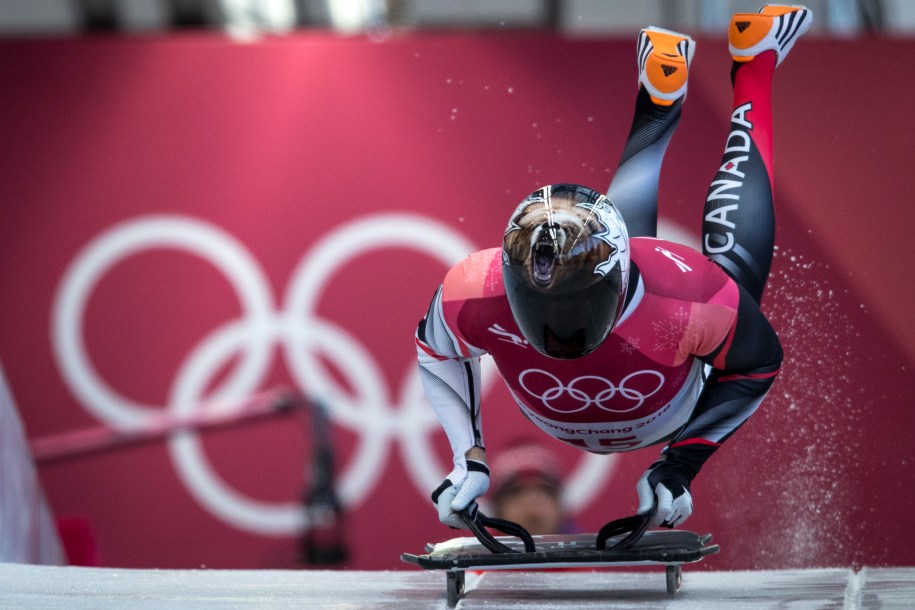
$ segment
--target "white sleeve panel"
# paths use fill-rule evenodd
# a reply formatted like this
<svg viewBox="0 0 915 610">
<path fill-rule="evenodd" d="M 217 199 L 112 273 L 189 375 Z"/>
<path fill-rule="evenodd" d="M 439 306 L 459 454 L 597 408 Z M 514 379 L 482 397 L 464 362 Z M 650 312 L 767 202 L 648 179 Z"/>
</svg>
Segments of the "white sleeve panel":
<svg viewBox="0 0 915 610">
<path fill-rule="evenodd" d="M 421 380 L 428 402 L 436 414 L 448 437 L 454 457 L 455 470 L 454 475 L 463 478 L 465 463 L 464 453 L 476 444 L 483 446 L 480 412 L 480 356 L 486 352 L 467 345 L 458 338 L 446 324 L 441 306 L 441 288 L 436 293 L 428 312 L 416 331 L 417 354 Z M 461 354 L 462 348 L 469 355 Z"/>
<path fill-rule="evenodd" d="M 448 360 L 420 363 L 420 376 L 428 402 L 437 416 L 447 435 L 454 458 L 455 467 L 463 467 L 465 454 L 474 444 L 483 445 L 479 408 L 479 389 L 480 367 L 479 358 L 463 362 L 456 360 Z"/>
<path fill-rule="evenodd" d="M 483 356 L 487 351 L 472 346 L 460 339 L 448 325 L 445 319 L 442 303 L 442 289 L 440 286 L 434 296 L 428 312 L 421 322 L 417 331 L 417 339 L 423 346 L 427 347 L 426 354 L 436 359 L 451 358 L 460 358 L 464 359 Z"/>
</svg>

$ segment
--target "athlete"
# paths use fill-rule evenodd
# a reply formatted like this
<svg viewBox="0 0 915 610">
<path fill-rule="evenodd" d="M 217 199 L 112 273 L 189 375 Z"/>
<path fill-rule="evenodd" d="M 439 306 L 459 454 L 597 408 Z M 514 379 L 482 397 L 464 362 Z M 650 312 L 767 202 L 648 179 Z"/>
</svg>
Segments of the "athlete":
<svg viewBox="0 0 915 610">
<path fill-rule="evenodd" d="M 658 182 L 663 155 L 680 119 L 695 42 L 686 35 L 651 27 L 638 36 L 639 87 L 633 122 L 619 166 L 605 195 L 580 185 L 546 185 L 525 198 L 510 217 L 501 247 L 474 253 L 449 271 L 417 329 L 416 340 L 421 377 L 425 392 L 447 435 L 453 454 L 453 469 L 432 495 L 441 522 L 455 528 L 464 527 L 457 512 L 471 507 L 490 485 L 480 414 L 480 356 L 490 354 L 523 413 L 547 435 L 594 453 L 614 453 L 663 444 L 663 452 L 638 481 L 639 515 L 657 509 L 648 527 L 681 525 L 693 512 L 690 485 L 707 460 L 756 410 L 773 384 L 783 359 L 778 337 L 759 307 L 770 268 L 774 243 L 771 83 L 775 70 L 813 20 L 810 11 L 800 6 L 766 5 L 756 14 L 733 14 L 728 32 L 734 102 L 722 163 L 710 186 L 703 212 L 702 252 L 656 238 Z"/>
</svg>

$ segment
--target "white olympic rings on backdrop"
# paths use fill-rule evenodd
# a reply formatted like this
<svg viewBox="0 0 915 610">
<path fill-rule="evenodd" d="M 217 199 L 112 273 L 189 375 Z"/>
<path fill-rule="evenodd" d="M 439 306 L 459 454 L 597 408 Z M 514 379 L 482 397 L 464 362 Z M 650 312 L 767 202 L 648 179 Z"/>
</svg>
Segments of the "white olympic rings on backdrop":
<svg viewBox="0 0 915 610">
<path fill-rule="evenodd" d="M 204 403 L 234 405 L 232 401 L 255 392 L 268 373 L 274 346 L 279 344 L 291 375 L 303 391 L 326 404 L 332 421 L 353 431 L 361 440 L 337 487 L 344 505 L 359 505 L 373 489 L 387 462 L 389 442 L 398 441 L 409 477 L 424 498 L 451 466 L 439 465 L 430 443 L 439 423 L 425 401 L 416 366 L 410 368 L 396 395 L 388 386 L 372 354 L 344 328 L 317 315 L 317 305 L 339 267 L 371 250 L 390 248 L 414 249 L 450 267 L 474 249 L 473 244 L 450 228 L 425 216 L 391 213 L 361 217 L 326 233 L 300 261 L 290 281 L 281 311 L 275 309 L 269 282 L 255 259 L 236 238 L 208 222 L 181 216 L 144 216 L 118 224 L 92 240 L 77 256 L 62 279 L 53 312 L 53 346 L 63 378 L 79 402 L 91 413 L 115 429 L 141 428 L 166 408 L 179 417 L 187 416 Z M 241 318 L 218 327 L 195 346 L 177 371 L 165 405 L 142 404 L 118 393 L 102 380 L 92 364 L 83 340 L 83 320 L 90 293 L 101 278 L 117 263 L 131 255 L 158 248 L 179 249 L 204 258 L 225 276 L 236 292 L 242 308 Z M 185 432 L 169 440 L 170 456 L 181 479 L 200 504 L 228 523 L 245 530 L 266 535 L 285 535 L 299 532 L 309 525 L 299 503 L 268 503 L 247 497 L 227 485 L 210 466 L 197 435 Z M 613 461 L 601 456 L 587 456 L 572 475 L 566 487 L 574 510 L 585 506 L 599 490 Z M 218 386 L 203 393 L 214 376 L 236 355 L 240 355 L 239 363 Z M 326 372 L 321 356 L 343 374 L 348 385 L 345 390 Z M 494 367 L 487 357 L 483 366 L 484 388 L 496 377 Z"/>
<path fill-rule="evenodd" d="M 655 394 L 663 387 L 665 379 L 660 372 L 652 370 L 642 370 L 631 373 L 623 378 L 618 385 L 603 377 L 591 375 L 576 377 L 566 385 L 557 376 L 542 369 L 528 369 L 519 374 L 518 383 L 529 395 L 540 400 L 543 405 L 554 412 L 570 414 L 584 410 L 593 405 L 605 411 L 616 413 L 625 413 L 636 410 L 644 404 L 645 400 Z M 631 380 L 646 376 L 657 378 L 657 387 L 646 393 L 626 386 Z M 525 378 L 534 374 L 546 378 L 551 382 L 550 387 L 542 391 L 532 390 L 525 382 Z M 581 388 L 580 383 L 592 380 L 601 389 L 594 397 Z M 608 406 L 607 402 L 613 399 L 618 393 L 626 402 L 624 408 Z M 568 408 L 559 408 L 552 403 L 567 396 L 574 404 Z"/>
</svg>

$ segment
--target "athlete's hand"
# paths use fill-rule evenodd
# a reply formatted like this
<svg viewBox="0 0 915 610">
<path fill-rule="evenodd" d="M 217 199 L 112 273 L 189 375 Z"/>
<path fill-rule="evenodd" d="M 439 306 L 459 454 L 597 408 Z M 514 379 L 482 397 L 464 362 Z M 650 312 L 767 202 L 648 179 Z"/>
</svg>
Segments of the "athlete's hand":
<svg viewBox="0 0 915 610">
<path fill-rule="evenodd" d="M 490 478 L 489 470 L 484 462 L 472 459 L 466 459 L 466 471 L 456 468 L 432 494 L 432 499 L 437 508 L 439 519 L 442 523 L 457 530 L 466 527 L 458 514 L 463 509 L 470 507 L 472 513 L 477 510 L 476 498 L 481 496 L 488 490 Z M 459 483 L 454 483 L 452 479 L 459 479 Z"/>
<path fill-rule="evenodd" d="M 676 464 L 666 460 L 662 460 L 653 464 L 643 475 L 638 482 L 637 489 L 640 504 L 637 513 L 644 514 L 650 511 L 656 502 L 658 506 L 657 510 L 649 525 L 649 528 L 664 527 L 672 528 L 681 525 L 692 513 L 692 500 L 689 488 L 690 480 L 680 467 Z"/>
</svg>

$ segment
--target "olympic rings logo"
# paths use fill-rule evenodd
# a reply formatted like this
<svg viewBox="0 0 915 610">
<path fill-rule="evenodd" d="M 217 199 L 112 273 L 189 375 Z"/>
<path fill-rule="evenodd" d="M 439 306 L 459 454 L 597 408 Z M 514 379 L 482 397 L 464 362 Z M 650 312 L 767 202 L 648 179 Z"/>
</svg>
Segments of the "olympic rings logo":
<svg viewBox="0 0 915 610">
<path fill-rule="evenodd" d="M 375 249 L 400 248 L 416 250 L 450 267 L 474 249 L 473 244 L 443 224 L 424 216 L 389 213 L 359 217 L 325 234 L 297 264 L 279 309 L 275 307 L 266 275 L 246 248 L 230 234 L 207 222 L 183 216 L 143 216 L 115 225 L 88 243 L 71 264 L 62 279 L 53 308 L 52 335 L 54 354 L 64 381 L 81 405 L 108 426 L 124 430 L 141 428 L 167 408 L 175 417 L 189 417 L 205 402 L 233 406 L 238 398 L 255 392 L 268 374 L 274 346 L 279 345 L 294 383 L 307 394 L 326 404 L 331 421 L 354 432 L 361 439 L 337 486 L 344 506 L 359 506 L 373 490 L 387 463 L 389 442 L 398 444 L 411 481 L 424 498 L 451 467 L 439 464 L 430 443 L 440 426 L 425 399 L 416 366 L 409 368 L 397 391 L 388 387 L 379 366 L 366 347 L 345 328 L 317 315 L 319 300 L 339 268 Z M 241 305 L 242 316 L 215 329 L 192 349 L 175 374 L 165 405 L 142 404 L 119 393 L 102 379 L 91 363 L 83 337 L 84 314 L 91 292 L 103 276 L 119 261 L 144 251 L 163 248 L 182 250 L 203 258 L 229 280 Z M 198 503 L 218 518 L 237 528 L 262 535 L 295 535 L 310 526 L 299 502 L 271 503 L 249 497 L 228 486 L 208 461 L 199 437 L 191 432 L 170 437 L 168 451 L 178 476 Z M 566 488 L 572 510 L 580 509 L 596 495 L 614 462 L 595 455 L 582 459 Z M 497 378 L 492 361 L 484 358 L 483 390 Z M 209 384 L 235 356 L 239 363 L 215 388 Z M 339 384 L 321 362 L 331 363 L 347 385 Z"/>
<path fill-rule="evenodd" d="M 631 373 L 623 378 L 618 385 L 603 377 L 592 375 L 576 377 L 566 385 L 556 376 L 542 369 L 528 369 L 519 374 L 518 383 L 529 395 L 540 400 L 543 405 L 554 412 L 568 414 L 582 411 L 593 405 L 605 411 L 616 413 L 626 413 L 636 410 L 643 405 L 646 399 L 654 395 L 664 386 L 665 378 L 660 372 L 652 370 L 642 370 Z M 626 386 L 634 380 L 647 378 L 655 378 L 656 386 L 649 391 L 645 392 Z M 533 375 L 547 379 L 550 386 L 541 391 L 530 387 L 525 379 Z M 581 384 L 592 381 L 600 390 L 593 396 L 581 388 Z M 622 408 L 612 406 L 608 403 L 618 395 L 626 401 Z M 571 398 L 572 406 L 563 408 L 553 403 L 565 397 Z"/>
</svg>

